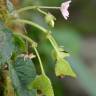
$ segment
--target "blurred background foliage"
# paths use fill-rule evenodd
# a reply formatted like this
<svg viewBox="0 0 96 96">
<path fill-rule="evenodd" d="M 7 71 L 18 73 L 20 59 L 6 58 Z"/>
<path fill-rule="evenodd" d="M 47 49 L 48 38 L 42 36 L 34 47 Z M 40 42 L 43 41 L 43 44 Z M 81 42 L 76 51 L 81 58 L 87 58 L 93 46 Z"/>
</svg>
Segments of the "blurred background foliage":
<svg viewBox="0 0 96 96">
<path fill-rule="evenodd" d="M 54 73 L 54 66 L 55 62 L 53 62 L 52 53 L 52 48 L 50 44 L 46 39 L 43 34 L 39 30 L 34 28 L 27 25 L 26 26 L 29 36 L 38 42 L 38 48 L 41 55 L 41 59 L 42 59 L 44 63 L 44 67 L 47 74 L 50 78 L 52 82 L 54 88 L 55 96 L 96 96 L 96 75 L 95 77 L 96 71 L 96 50 L 95 52 L 96 46 L 96 4 L 96 0 L 72 0 L 72 1 L 71 5 L 69 9 L 70 13 L 70 16 L 68 20 L 69 21 L 65 21 L 59 10 L 44 10 L 50 12 L 57 18 L 57 19 L 55 23 L 55 28 L 53 29 L 52 30 L 54 36 L 59 45 L 64 46 L 64 49 L 71 54 L 69 58 L 67 58 L 71 65 L 77 74 L 77 78 L 75 79 L 70 77 L 66 77 L 62 79 L 56 77 Z M 35 5 L 54 6 L 60 6 L 63 1 L 64 3 L 64 0 L 12 0 L 17 9 L 19 9 L 19 8 L 31 5 Z M 45 22 L 43 16 L 37 12 L 30 10 L 31 11 L 24 12 L 20 14 L 20 17 L 26 19 L 31 20 L 45 27 L 50 29 Z M 38 63 L 36 63 L 37 68 L 39 73 Z"/>
</svg>

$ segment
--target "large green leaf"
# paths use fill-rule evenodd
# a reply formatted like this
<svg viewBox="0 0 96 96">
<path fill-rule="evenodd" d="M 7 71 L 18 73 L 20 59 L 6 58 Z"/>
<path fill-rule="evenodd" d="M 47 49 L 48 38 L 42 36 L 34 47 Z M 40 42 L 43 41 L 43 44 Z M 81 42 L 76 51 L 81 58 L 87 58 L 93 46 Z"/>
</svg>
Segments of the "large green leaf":
<svg viewBox="0 0 96 96">
<path fill-rule="evenodd" d="M 32 82 L 31 83 L 28 87 L 30 89 L 34 88 L 40 91 L 41 91 L 41 93 L 45 96 L 54 96 L 54 94 L 52 86 L 49 78 L 45 75 L 40 75 L 38 76 L 37 76 L 35 80 Z"/>
<path fill-rule="evenodd" d="M 1 21 L 0 24 L 0 64 L 4 64 L 9 58 L 10 60 L 11 55 L 14 50 L 14 40 L 11 30 L 10 30 L 7 28 L 5 26 Z"/>
<path fill-rule="evenodd" d="M 9 64 L 9 70 L 12 81 L 15 89 L 18 95 L 19 96 L 36 96 L 36 90 L 35 89 L 31 90 L 31 91 L 27 89 L 27 84 L 28 86 L 29 82 L 33 81 L 36 76 L 36 71 L 33 63 L 32 60 L 28 59 L 30 58 L 18 57 L 15 63 L 16 64 L 11 65 L 13 64 Z"/>
<path fill-rule="evenodd" d="M 69 76 L 76 77 L 76 75 L 74 71 L 72 69 L 70 65 L 66 60 L 62 58 L 63 59 L 58 59 L 56 63 L 55 70 L 56 76 L 61 76 L 59 77 L 65 76 Z"/>
</svg>

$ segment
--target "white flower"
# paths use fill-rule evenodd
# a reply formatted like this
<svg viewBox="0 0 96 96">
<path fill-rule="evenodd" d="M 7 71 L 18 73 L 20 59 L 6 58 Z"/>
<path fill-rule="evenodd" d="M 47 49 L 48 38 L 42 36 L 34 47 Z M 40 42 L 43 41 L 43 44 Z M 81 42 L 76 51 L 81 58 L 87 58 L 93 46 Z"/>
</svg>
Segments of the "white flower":
<svg viewBox="0 0 96 96">
<path fill-rule="evenodd" d="M 69 5 L 71 2 L 71 0 L 67 1 L 63 3 L 62 2 L 60 9 L 63 16 L 63 17 L 66 19 L 66 21 L 69 16 L 69 12 L 68 11 Z"/>
</svg>

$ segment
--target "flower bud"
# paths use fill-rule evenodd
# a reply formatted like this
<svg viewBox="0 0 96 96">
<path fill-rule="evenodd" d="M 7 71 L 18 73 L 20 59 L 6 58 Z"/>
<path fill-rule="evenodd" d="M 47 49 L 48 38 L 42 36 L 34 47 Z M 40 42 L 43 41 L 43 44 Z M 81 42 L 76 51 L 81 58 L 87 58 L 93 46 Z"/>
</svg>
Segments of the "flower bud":
<svg viewBox="0 0 96 96">
<path fill-rule="evenodd" d="M 48 13 L 45 17 L 46 24 L 47 22 L 49 26 L 54 27 L 55 22 L 53 22 L 57 19 L 50 13 Z"/>
<path fill-rule="evenodd" d="M 61 5 L 60 9 L 62 14 L 66 21 L 68 19 L 69 15 L 68 9 L 71 2 L 71 0 L 70 0 L 68 1 L 67 1 L 61 4 Z"/>
</svg>

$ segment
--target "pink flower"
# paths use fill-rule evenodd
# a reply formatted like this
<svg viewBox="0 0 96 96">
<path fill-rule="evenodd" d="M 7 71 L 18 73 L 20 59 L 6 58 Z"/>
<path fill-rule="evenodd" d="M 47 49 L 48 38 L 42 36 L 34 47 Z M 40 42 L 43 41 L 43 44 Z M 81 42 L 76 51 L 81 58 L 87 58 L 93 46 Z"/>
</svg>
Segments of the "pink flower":
<svg viewBox="0 0 96 96">
<path fill-rule="evenodd" d="M 71 0 L 67 1 L 63 3 L 62 2 L 60 9 L 63 16 L 63 17 L 66 19 L 66 21 L 69 16 L 69 12 L 68 11 L 69 5 L 71 2 Z"/>
</svg>

